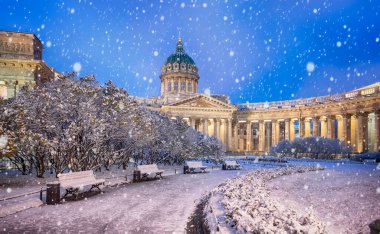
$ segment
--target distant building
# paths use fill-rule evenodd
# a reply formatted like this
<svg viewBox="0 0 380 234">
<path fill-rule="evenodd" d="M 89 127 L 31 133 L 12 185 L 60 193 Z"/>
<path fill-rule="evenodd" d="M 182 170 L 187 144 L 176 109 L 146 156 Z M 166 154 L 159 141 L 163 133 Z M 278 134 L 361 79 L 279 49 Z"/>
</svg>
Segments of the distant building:
<svg viewBox="0 0 380 234">
<path fill-rule="evenodd" d="M 40 40 L 33 34 L 29 33 L 25 33 L 4 31 L 0 31 L 0 98 L 6 99 L 15 96 L 21 87 L 26 86 L 33 87 L 47 81 L 53 80 L 59 73 L 45 63 L 42 59 L 43 46 Z"/>
</svg>

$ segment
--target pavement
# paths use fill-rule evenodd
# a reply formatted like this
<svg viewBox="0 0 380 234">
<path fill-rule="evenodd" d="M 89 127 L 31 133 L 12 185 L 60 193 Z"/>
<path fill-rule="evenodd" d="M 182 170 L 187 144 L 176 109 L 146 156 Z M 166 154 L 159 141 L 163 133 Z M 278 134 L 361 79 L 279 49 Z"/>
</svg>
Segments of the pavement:
<svg viewBox="0 0 380 234">
<path fill-rule="evenodd" d="M 206 173 L 192 174 L 179 174 L 166 176 L 162 179 L 122 185 L 115 187 L 107 187 L 102 194 L 91 193 L 77 200 L 70 200 L 58 205 L 44 205 L 0 218 L 0 233 L 124 233 L 184 233 L 186 225 L 198 201 L 205 193 L 225 180 L 246 173 L 251 169 L 245 169 L 238 171 L 224 171 L 215 169 Z"/>
</svg>

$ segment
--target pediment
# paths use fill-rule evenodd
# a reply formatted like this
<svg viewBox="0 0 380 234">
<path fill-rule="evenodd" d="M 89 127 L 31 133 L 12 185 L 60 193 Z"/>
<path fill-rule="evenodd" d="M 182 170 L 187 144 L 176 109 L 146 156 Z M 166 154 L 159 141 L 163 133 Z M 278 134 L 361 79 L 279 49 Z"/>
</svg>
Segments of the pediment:
<svg viewBox="0 0 380 234">
<path fill-rule="evenodd" d="M 199 94 L 199 95 L 182 100 L 179 101 L 168 105 L 166 106 L 175 107 L 187 107 L 200 108 L 221 109 L 235 109 L 235 107 L 229 104 L 228 104 L 204 94 Z"/>
</svg>

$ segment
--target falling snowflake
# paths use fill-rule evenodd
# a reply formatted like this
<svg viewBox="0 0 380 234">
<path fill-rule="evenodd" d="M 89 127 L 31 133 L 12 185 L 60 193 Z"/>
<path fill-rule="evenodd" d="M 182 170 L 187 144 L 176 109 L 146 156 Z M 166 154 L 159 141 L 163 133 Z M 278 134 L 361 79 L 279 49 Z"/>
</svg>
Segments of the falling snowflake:
<svg viewBox="0 0 380 234">
<path fill-rule="evenodd" d="M 74 62 L 73 69 L 74 71 L 78 73 L 81 71 L 82 67 L 80 62 L 76 62 L 75 64 Z"/>
<path fill-rule="evenodd" d="M 306 66 L 306 68 L 309 73 L 312 73 L 315 69 L 315 64 L 312 62 L 308 62 Z"/>
<path fill-rule="evenodd" d="M 52 42 L 51 41 L 47 41 L 46 43 L 46 47 L 49 48 L 52 46 Z"/>
<path fill-rule="evenodd" d="M 206 95 L 210 95 L 211 92 L 209 88 L 206 88 L 204 91 L 204 92 Z"/>
<path fill-rule="evenodd" d="M 154 56 L 158 56 L 159 54 L 159 52 L 158 51 L 154 51 L 153 54 Z"/>
<path fill-rule="evenodd" d="M 13 192 L 12 191 L 12 189 L 11 188 L 7 188 L 6 192 L 9 193 Z"/>
<path fill-rule="evenodd" d="M 337 47 L 341 47 L 342 45 L 342 44 L 339 40 L 336 44 Z"/>
</svg>

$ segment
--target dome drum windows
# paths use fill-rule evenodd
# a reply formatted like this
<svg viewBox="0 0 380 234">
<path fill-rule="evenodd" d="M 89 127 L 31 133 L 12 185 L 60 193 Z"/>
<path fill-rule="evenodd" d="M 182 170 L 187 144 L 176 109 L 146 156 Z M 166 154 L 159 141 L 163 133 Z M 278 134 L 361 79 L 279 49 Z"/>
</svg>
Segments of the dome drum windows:
<svg viewBox="0 0 380 234">
<path fill-rule="evenodd" d="M 182 40 L 179 39 L 177 44 L 176 51 L 168 57 L 163 67 L 162 66 L 161 82 L 165 84 L 161 86 L 161 95 L 163 96 L 175 94 L 180 93 L 188 93 L 197 92 L 197 82 L 199 78 L 197 71 L 198 71 L 193 59 L 187 54 L 185 52 L 183 48 Z"/>
<path fill-rule="evenodd" d="M 180 69 L 179 68 L 179 64 L 178 63 L 174 63 L 173 65 L 173 69 L 176 70 Z"/>
</svg>

